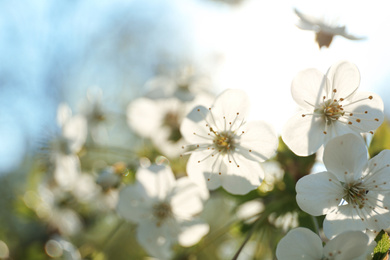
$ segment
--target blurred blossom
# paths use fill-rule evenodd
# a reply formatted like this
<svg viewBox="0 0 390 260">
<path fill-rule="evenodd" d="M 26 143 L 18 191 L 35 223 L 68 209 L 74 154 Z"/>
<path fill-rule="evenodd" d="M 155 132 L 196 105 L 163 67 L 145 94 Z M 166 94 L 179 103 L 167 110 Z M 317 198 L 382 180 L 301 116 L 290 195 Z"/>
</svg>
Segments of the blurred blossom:
<svg viewBox="0 0 390 260">
<path fill-rule="evenodd" d="M 53 258 L 59 258 L 65 260 L 82 260 L 81 255 L 77 248 L 70 242 L 66 240 L 66 239 L 58 235 L 56 236 L 46 242 L 45 247 L 45 251 L 47 255 Z"/>
<path fill-rule="evenodd" d="M 61 234 L 67 236 L 74 235 L 80 232 L 83 226 L 81 219 L 78 213 L 68 206 L 73 203 L 72 195 L 67 191 L 65 191 L 57 186 L 53 186 L 47 182 L 45 182 L 40 184 L 38 191 L 38 195 L 30 191 L 24 195 L 25 204 L 33 208 L 38 216 Z M 33 200 L 31 200 L 31 195 L 35 196 Z"/>
<path fill-rule="evenodd" d="M 111 166 L 105 167 L 105 168 L 100 171 L 99 170 L 98 176 L 96 180 L 96 183 L 100 185 L 104 191 L 111 190 L 109 189 L 115 188 L 113 189 L 118 188 L 121 182 L 123 174 L 128 171 L 125 164 L 121 162 L 119 162 Z"/>
<path fill-rule="evenodd" d="M 180 132 L 180 125 L 183 119 L 190 110 L 198 104 L 204 104 L 211 100 L 211 96 L 199 94 L 192 102 L 184 102 L 175 97 L 160 99 L 139 98 L 130 103 L 127 110 L 128 124 L 136 133 L 143 137 L 150 138 L 151 140 L 158 150 L 168 157 L 178 157 L 182 151 L 182 146 L 186 144 Z"/>
<path fill-rule="evenodd" d="M 297 25 L 300 29 L 305 30 L 310 30 L 316 32 L 316 39 L 315 39 L 318 44 L 320 49 L 322 46 L 329 47 L 335 35 L 339 35 L 347 39 L 352 40 L 362 40 L 366 37 L 359 37 L 351 35 L 346 32 L 346 27 L 325 21 L 326 20 L 307 15 L 302 13 L 296 9 L 294 9 L 295 13 L 300 19 Z"/>
<path fill-rule="evenodd" d="M 104 103 L 103 94 L 103 90 L 99 88 L 94 89 L 88 89 L 87 93 L 87 97 L 85 101 L 81 105 L 81 113 L 86 119 L 88 127 L 88 131 L 94 141 L 99 141 L 103 136 L 107 135 L 107 124 L 109 120 L 109 116 L 107 110 Z"/>
<path fill-rule="evenodd" d="M 80 162 L 77 154 L 81 149 L 87 137 L 87 125 L 85 120 L 81 115 L 72 116 L 72 112 L 67 104 L 63 103 L 59 105 L 57 113 L 57 121 L 60 131 L 57 135 L 48 140 L 48 146 L 42 148 L 48 153 L 49 162 L 54 168 L 54 177 L 58 185 L 62 186 L 64 188 L 69 189 L 76 180 L 80 171 Z"/>
<path fill-rule="evenodd" d="M 99 186 L 97 184 L 94 176 L 88 173 L 83 173 L 78 176 L 77 180 L 74 184 L 71 191 L 77 200 L 79 202 L 83 203 L 90 202 L 94 201 L 101 190 Z"/>
<path fill-rule="evenodd" d="M 298 212 L 294 211 L 295 212 L 288 212 L 282 215 L 280 215 L 278 216 L 275 212 L 271 213 L 268 217 L 268 221 L 274 225 L 275 227 L 280 228 L 285 232 L 286 232 L 290 229 L 295 228 L 299 226 L 298 216 Z"/>
<path fill-rule="evenodd" d="M 119 214 L 127 220 L 138 223 L 137 238 L 139 242 L 146 250 L 151 255 L 163 259 L 171 259 L 173 253 L 171 247 L 176 243 L 187 247 L 196 244 L 209 230 L 209 226 L 200 219 L 194 216 L 198 214 L 203 210 L 203 203 L 209 196 L 208 191 L 200 188 L 194 184 L 186 177 L 175 180 L 174 176 L 170 168 L 160 165 L 153 165 L 148 168 L 140 168 L 136 174 L 136 183 L 121 190 L 117 210 Z"/>
<path fill-rule="evenodd" d="M 297 228 L 290 231 L 279 243 L 276 250 L 276 255 L 279 260 L 304 259 L 313 260 L 319 260 L 323 259 L 334 260 L 342 260 L 347 259 L 356 260 L 361 256 L 365 254 L 369 240 L 367 235 L 360 231 L 349 231 L 342 233 L 326 243 L 327 244 L 323 247 L 321 239 L 317 235 L 307 228 Z"/>
<path fill-rule="evenodd" d="M 174 97 L 184 102 L 189 102 L 193 101 L 199 95 L 203 95 L 207 94 L 213 96 L 212 92 L 213 84 L 211 78 L 204 75 L 197 75 L 192 66 L 185 66 L 176 73 L 170 73 L 174 75 L 160 75 L 156 77 L 151 79 L 145 84 L 145 88 L 149 90 L 145 97 L 153 99 L 165 99 Z"/>
<path fill-rule="evenodd" d="M 3 259 L 7 259 L 9 256 L 9 250 L 7 244 L 1 240 L 0 241 L 0 258 Z"/>
<path fill-rule="evenodd" d="M 240 90 L 232 90 L 230 89 L 225 91 L 216 98 L 212 107 L 208 109 L 202 106 L 198 106 L 191 111 L 183 121 L 180 129 L 183 136 L 192 145 L 188 145 L 191 155 L 187 164 L 187 171 L 188 175 L 194 182 L 203 187 L 214 190 L 221 186 L 230 193 L 237 194 L 245 194 L 259 186 L 264 178 L 264 173 L 259 162 L 263 162 L 275 154 L 278 143 L 278 139 L 276 134 L 272 127 L 267 123 L 262 121 L 246 122 L 245 119 L 248 115 L 249 105 L 249 98 L 246 93 Z"/>
<path fill-rule="evenodd" d="M 283 182 L 284 172 L 279 162 L 275 161 L 267 161 L 262 163 L 262 167 L 265 173 L 265 177 L 260 187 L 258 188 L 263 192 L 268 192 L 273 190 L 275 185 L 279 182 Z"/>
<path fill-rule="evenodd" d="M 298 74 L 293 80 L 291 90 L 293 98 L 300 108 L 299 110 L 285 125 L 282 132 L 282 137 L 287 146 L 296 154 L 300 156 L 307 156 L 316 152 L 321 146 L 326 144 L 331 139 L 344 134 L 351 133 L 360 136 L 360 133 L 368 132 L 372 134 L 382 123 L 384 119 L 384 105 L 380 96 L 370 92 L 357 92 L 360 82 L 360 74 L 358 68 L 353 64 L 347 61 L 342 61 L 331 66 L 325 75 L 316 69 L 307 69 L 298 73 Z"/>
<path fill-rule="evenodd" d="M 205 203 L 203 212 L 201 214 L 201 218 L 205 220 L 209 225 L 211 230 L 217 230 L 221 228 L 226 227 L 231 221 L 235 219 L 233 213 L 236 206 L 236 202 L 230 197 L 225 196 L 217 194 L 212 194 L 209 199 Z"/>
<path fill-rule="evenodd" d="M 243 220 L 247 224 L 253 223 L 258 217 L 258 216 L 265 208 L 265 207 L 264 203 L 260 200 L 252 200 L 244 203 L 239 206 L 236 212 L 236 215 L 238 219 Z"/>
</svg>

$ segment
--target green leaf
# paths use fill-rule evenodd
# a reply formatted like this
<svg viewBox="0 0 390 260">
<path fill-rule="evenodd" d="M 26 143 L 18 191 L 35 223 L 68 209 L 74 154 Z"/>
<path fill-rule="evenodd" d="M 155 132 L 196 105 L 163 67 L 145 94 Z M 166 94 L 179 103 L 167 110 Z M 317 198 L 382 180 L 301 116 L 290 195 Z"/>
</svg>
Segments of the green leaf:
<svg viewBox="0 0 390 260">
<path fill-rule="evenodd" d="M 388 252 L 390 248 L 390 240 L 389 236 L 386 232 L 382 231 L 378 234 L 378 235 L 375 240 L 377 243 L 377 245 L 374 250 L 374 255 L 373 260 L 379 260 L 386 259 Z"/>
<path fill-rule="evenodd" d="M 377 129 L 373 137 L 368 150 L 371 157 L 373 157 L 385 149 L 390 149 L 390 122 L 386 119 L 381 126 Z"/>
</svg>

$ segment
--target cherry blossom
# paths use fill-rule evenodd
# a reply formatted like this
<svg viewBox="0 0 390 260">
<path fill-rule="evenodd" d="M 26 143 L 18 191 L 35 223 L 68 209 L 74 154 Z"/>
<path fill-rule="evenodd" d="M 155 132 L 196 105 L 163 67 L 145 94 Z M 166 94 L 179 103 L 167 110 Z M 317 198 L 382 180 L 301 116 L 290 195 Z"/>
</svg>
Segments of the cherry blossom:
<svg viewBox="0 0 390 260">
<path fill-rule="evenodd" d="M 352 134 L 342 136 L 338 137 L 329 142 L 325 147 L 323 160 L 327 170 L 323 172 L 307 175 L 298 181 L 296 186 L 297 196 L 297 202 L 300 208 L 313 216 L 326 215 L 326 217 L 323 224 L 325 235 L 330 238 L 344 231 L 351 230 L 359 230 L 364 231 L 367 229 L 377 231 L 390 227 L 390 202 L 389 198 L 390 186 L 390 150 L 384 150 L 376 156 L 369 160 L 367 158 L 367 149 L 362 139 L 357 136 Z"/>
<path fill-rule="evenodd" d="M 203 204 L 209 195 L 207 190 L 199 187 L 191 182 L 188 177 L 182 177 L 176 181 L 170 168 L 160 165 L 152 165 L 148 168 L 140 168 L 136 174 L 136 181 L 134 185 L 128 186 L 121 190 L 117 207 L 118 213 L 127 220 L 133 222 L 138 223 L 137 238 L 139 242 L 146 250 L 151 255 L 163 259 L 170 259 L 172 256 L 172 245 L 178 243 L 183 246 L 191 246 L 197 243 L 209 230 L 209 226 L 200 219 L 195 217 L 203 210 Z"/>
<path fill-rule="evenodd" d="M 316 39 L 315 39 L 318 44 L 320 49 L 322 46 L 329 47 L 332 41 L 334 36 L 338 35 L 350 40 L 362 40 L 366 38 L 362 37 L 357 37 L 347 33 L 345 26 L 341 26 L 327 22 L 323 19 L 318 18 L 304 14 L 299 11 L 295 8 L 295 13 L 300 19 L 297 25 L 300 29 L 305 30 L 310 30 L 316 32 Z"/>
<path fill-rule="evenodd" d="M 293 98 L 300 107 L 300 109 L 286 124 L 282 132 L 282 137 L 284 141 L 293 152 L 301 156 L 306 156 L 314 153 L 324 144 L 325 144 L 334 137 L 349 133 L 354 133 L 358 135 L 361 133 L 371 133 L 382 124 L 384 117 L 384 106 L 381 98 L 376 94 L 369 92 L 357 92 L 360 82 L 360 75 L 356 66 L 350 62 L 342 61 L 332 66 L 325 75 L 315 69 L 309 69 L 299 72 L 297 76 L 293 80 L 291 89 Z"/>
<path fill-rule="evenodd" d="M 357 260 L 366 253 L 366 251 L 369 239 L 367 235 L 360 231 L 347 231 L 330 240 L 323 248 L 321 239 L 313 232 L 306 228 L 295 228 L 287 233 L 285 237 L 281 239 L 277 247 L 276 254 L 278 260 L 296 260 L 300 259 L 315 260 L 342 260 L 346 259 Z"/>
<path fill-rule="evenodd" d="M 217 97 L 212 107 L 208 109 L 202 106 L 196 107 L 183 121 L 181 128 L 181 132 L 184 137 L 191 145 L 189 146 L 191 155 L 187 164 L 187 173 L 191 180 L 204 187 L 213 190 L 221 186 L 229 192 L 235 194 L 245 194 L 259 186 L 264 178 L 264 171 L 259 163 L 268 159 L 275 153 L 278 143 L 277 135 L 271 126 L 262 121 L 246 122 L 245 119 L 248 113 L 249 105 L 249 98 L 242 90 L 226 90 Z"/>
</svg>

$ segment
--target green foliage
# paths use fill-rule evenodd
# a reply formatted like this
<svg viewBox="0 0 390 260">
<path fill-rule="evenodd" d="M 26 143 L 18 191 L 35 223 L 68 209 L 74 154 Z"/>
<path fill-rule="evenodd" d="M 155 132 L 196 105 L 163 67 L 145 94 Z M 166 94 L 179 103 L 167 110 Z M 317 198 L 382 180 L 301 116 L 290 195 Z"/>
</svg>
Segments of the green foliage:
<svg viewBox="0 0 390 260">
<path fill-rule="evenodd" d="M 378 234 L 378 235 L 375 240 L 377 243 L 377 245 L 374 250 L 374 255 L 373 260 L 378 260 L 387 259 L 388 254 L 390 247 L 390 240 L 389 236 L 386 232 L 382 231 Z"/>
<path fill-rule="evenodd" d="M 283 141 L 280 137 L 279 140 L 279 144 L 277 156 L 277 159 L 281 164 L 286 173 L 292 176 L 293 180 L 298 181 L 302 177 L 309 174 L 315 162 L 315 154 L 306 157 L 302 157 L 298 156 L 291 151 Z M 295 191 L 295 184 L 294 189 Z"/>
<path fill-rule="evenodd" d="M 381 126 L 377 129 L 373 137 L 368 150 L 371 157 L 373 157 L 385 149 L 390 149 L 390 122 L 386 120 L 385 120 Z"/>
</svg>

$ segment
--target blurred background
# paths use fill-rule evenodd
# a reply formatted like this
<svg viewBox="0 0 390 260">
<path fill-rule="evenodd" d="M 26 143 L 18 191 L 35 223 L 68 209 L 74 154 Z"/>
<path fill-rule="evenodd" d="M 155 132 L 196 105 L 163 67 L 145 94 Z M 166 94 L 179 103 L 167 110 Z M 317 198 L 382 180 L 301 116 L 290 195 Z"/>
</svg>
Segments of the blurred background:
<svg viewBox="0 0 390 260">
<path fill-rule="evenodd" d="M 31 178 L 43 170 L 34 164 L 45 142 L 58 131 L 57 110 L 60 103 L 67 103 L 75 114 L 91 115 L 91 111 L 104 110 L 104 116 L 93 114 L 100 121 L 104 121 L 103 127 L 97 126 L 91 138 L 100 145 L 115 147 L 122 157 L 126 157 L 126 151 L 120 150 L 142 145 L 128 129 L 126 110 L 129 104 L 136 99 L 151 93 L 161 82 L 155 80 L 162 76 L 180 79 L 184 77 L 200 77 L 207 82 L 206 88 L 215 95 L 228 88 L 244 89 L 252 100 L 251 119 L 260 119 L 269 122 L 280 133 L 285 122 L 293 113 L 296 106 L 291 97 L 290 90 L 291 81 L 299 70 L 315 67 L 325 73 L 330 66 L 340 60 L 348 60 L 356 64 L 361 73 L 360 90 L 376 92 L 384 99 L 385 112 L 389 111 L 390 52 L 389 47 L 390 18 L 386 1 L 377 1 L 369 4 L 365 1 L 311 1 L 290 0 L 270 1 L 248 0 L 118 0 L 84 1 L 66 0 L 60 1 L 0 1 L 0 159 L 2 223 L 12 223 L 9 228 L 22 228 L 26 221 L 14 216 L 20 214 L 27 214 L 17 200 L 22 198 L 34 182 Z M 346 32 L 366 39 L 357 41 L 351 41 L 340 36 L 335 36 L 329 48 L 320 48 L 315 41 L 315 32 L 298 29 L 296 25 L 299 19 L 293 9 L 318 17 L 331 24 L 346 25 Z M 9 247 L 19 248 L 24 243 L 17 243 L 18 235 L 10 237 L 8 228 L 1 228 L 0 233 L 0 253 L 8 250 L 1 240 L 8 240 Z M 28 259 L 39 259 L 38 254 L 30 253 Z M 110 166 L 119 159 L 104 162 Z M 33 228 L 28 233 L 33 234 L 36 226 L 27 226 Z M 29 238 L 25 237 L 24 242 L 30 246 Z"/>
<path fill-rule="evenodd" d="M 252 116 L 271 122 L 279 132 L 285 121 L 292 114 L 290 107 L 295 106 L 290 95 L 290 84 L 295 74 L 302 69 L 314 67 L 324 72 L 335 62 L 346 59 L 356 64 L 361 72 L 361 90 L 373 91 L 381 95 L 384 100 L 388 99 L 387 83 L 389 78 L 390 52 L 388 48 L 390 19 L 386 13 L 386 1 L 377 1 L 369 6 L 363 1 L 278 1 L 271 3 L 252 0 L 143 0 L 124 0 L 104 1 L 90 1 L 28 1 L 21 3 L 5 1 L 0 2 L 0 92 L 0 155 L 0 172 L 4 174 L 18 167 L 24 156 L 34 148 L 36 141 L 54 121 L 57 105 L 64 100 L 75 110 L 86 97 L 87 89 L 100 88 L 106 101 L 113 110 L 122 108 L 131 100 L 145 93 L 145 82 L 157 74 L 171 72 L 181 67 L 190 65 L 212 78 L 216 92 L 229 88 L 245 89 L 252 98 Z M 361 41 L 350 41 L 341 37 L 335 37 L 330 48 L 319 49 L 314 40 L 314 32 L 300 30 L 296 25 L 298 20 L 294 8 L 306 13 L 323 18 L 336 24 L 345 25 L 349 33 L 367 38 Z"/>
</svg>

